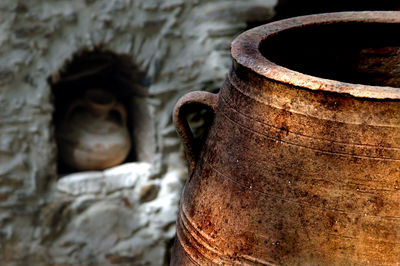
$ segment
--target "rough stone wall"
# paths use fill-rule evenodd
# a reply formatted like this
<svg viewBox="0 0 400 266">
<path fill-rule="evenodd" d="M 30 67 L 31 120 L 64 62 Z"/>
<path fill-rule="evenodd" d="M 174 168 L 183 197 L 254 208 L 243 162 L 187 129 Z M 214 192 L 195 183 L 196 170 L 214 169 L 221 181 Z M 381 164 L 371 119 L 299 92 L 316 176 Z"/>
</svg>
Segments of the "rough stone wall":
<svg viewBox="0 0 400 266">
<path fill-rule="evenodd" d="M 162 265 L 167 259 L 167 249 L 173 236 L 179 196 L 186 173 L 180 142 L 171 121 L 172 108 L 178 98 L 189 90 L 213 90 L 220 86 L 230 65 L 229 45 L 235 35 L 244 30 L 249 22 L 265 21 L 272 16 L 276 0 L 214 0 L 148 0 L 144 1 L 116 0 L 35 0 L 27 1 L 1 0 L 0 5 L 0 265 L 109 265 L 113 264 Z M 148 94 L 142 100 L 152 124 L 146 137 L 154 140 L 148 148 L 153 155 L 149 161 L 128 163 L 101 172 L 77 173 L 61 177 L 57 173 L 57 150 L 54 136 L 52 91 L 48 80 L 55 78 L 76 53 L 98 49 L 126 56 L 146 75 Z"/>
</svg>

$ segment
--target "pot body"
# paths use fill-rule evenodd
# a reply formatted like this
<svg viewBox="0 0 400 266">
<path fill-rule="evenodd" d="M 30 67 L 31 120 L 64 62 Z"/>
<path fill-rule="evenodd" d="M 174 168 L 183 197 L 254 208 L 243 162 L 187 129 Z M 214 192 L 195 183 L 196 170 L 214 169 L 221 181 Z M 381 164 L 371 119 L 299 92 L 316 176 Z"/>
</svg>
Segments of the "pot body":
<svg viewBox="0 0 400 266">
<path fill-rule="evenodd" d="M 397 264 L 400 260 L 400 190 L 400 103 L 398 99 L 381 99 L 362 97 L 346 93 L 301 87 L 268 77 L 247 66 L 234 53 L 234 64 L 219 94 L 191 93 L 178 103 L 175 112 L 175 119 L 178 131 L 182 136 L 187 149 L 190 169 L 190 177 L 183 191 L 177 225 L 177 233 L 171 265 L 208 265 L 215 264 L 238 265 L 352 265 L 364 264 L 379 265 Z M 206 104 L 216 113 L 202 149 L 196 150 L 190 146 L 191 140 L 179 116 L 183 106 L 194 103 Z"/>
<path fill-rule="evenodd" d="M 95 91 L 91 90 L 90 93 L 95 94 L 109 100 L 108 104 L 94 102 L 94 99 L 87 97 L 78 100 L 72 103 L 64 119 L 59 126 L 57 130 L 57 136 L 60 159 L 64 164 L 73 169 L 78 170 L 102 170 L 122 163 L 126 158 L 129 153 L 131 146 L 130 136 L 126 124 L 126 113 L 125 109 L 120 103 L 116 103 L 113 97 L 101 91 Z"/>
</svg>

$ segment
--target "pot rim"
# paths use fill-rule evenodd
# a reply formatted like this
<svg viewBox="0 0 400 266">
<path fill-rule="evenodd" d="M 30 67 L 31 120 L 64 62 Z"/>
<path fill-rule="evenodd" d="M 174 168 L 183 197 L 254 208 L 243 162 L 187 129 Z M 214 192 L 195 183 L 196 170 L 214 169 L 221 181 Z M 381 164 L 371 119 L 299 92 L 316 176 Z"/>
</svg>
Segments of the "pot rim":
<svg viewBox="0 0 400 266">
<path fill-rule="evenodd" d="M 288 84 L 312 90 L 333 92 L 347 94 L 360 98 L 385 99 L 400 99 L 400 88 L 387 86 L 381 86 L 367 85 L 337 81 L 332 79 L 322 78 L 306 74 L 281 66 L 270 61 L 261 54 L 259 47 L 267 38 L 287 30 L 297 28 L 314 25 L 323 25 L 347 22 L 382 23 L 387 23 L 400 24 L 400 11 L 352 11 L 350 12 L 344 12 L 324 13 L 290 18 L 262 25 L 247 31 L 239 35 L 231 44 L 231 53 L 234 61 L 239 64 L 269 79 Z"/>
</svg>

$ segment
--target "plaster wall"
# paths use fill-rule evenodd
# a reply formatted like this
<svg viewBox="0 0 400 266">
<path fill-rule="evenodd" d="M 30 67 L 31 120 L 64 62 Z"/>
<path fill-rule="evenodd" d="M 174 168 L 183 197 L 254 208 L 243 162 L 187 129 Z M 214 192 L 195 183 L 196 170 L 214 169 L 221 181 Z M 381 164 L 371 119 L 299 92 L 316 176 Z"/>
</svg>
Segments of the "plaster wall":
<svg viewBox="0 0 400 266">
<path fill-rule="evenodd" d="M 214 0 L 148 0 L 144 1 L 122 0 L 35 0 L 27 1 L 1 0 L 0 5 L 0 260 L 2 265 L 111 265 L 116 264 L 161 265 L 168 260 L 167 250 L 173 237 L 177 208 L 181 189 L 186 177 L 186 169 L 181 145 L 171 121 L 172 108 L 179 97 L 191 90 L 215 90 L 221 85 L 231 63 L 229 45 L 234 37 L 246 28 L 248 22 L 268 20 L 272 15 L 276 0 Z M 63 69 L 78 53 L 102 50 L 128 57 L 145 76 L 146 97 L 139 99 L 151 124 L 145 132 L 135 140 L 150 139 L 142 149 L 149 153 L 148 160 L 124 164 L 105 171 L 77 173 L 62 177 L 57 174 L 57 150 L 54 134 L 53 112 L 55 107 L 49 81 L 56 80 Z"/>
</svg>

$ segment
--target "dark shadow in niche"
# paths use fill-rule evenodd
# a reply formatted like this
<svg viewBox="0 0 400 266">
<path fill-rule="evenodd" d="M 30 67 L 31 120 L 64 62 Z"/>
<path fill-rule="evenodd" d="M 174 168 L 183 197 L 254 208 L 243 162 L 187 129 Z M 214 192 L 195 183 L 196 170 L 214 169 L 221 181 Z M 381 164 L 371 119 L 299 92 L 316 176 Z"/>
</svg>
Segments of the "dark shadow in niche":
<svg viewBox="0 0 400 266">
<path fill-rule="evenodd" d="M 138 69 L 131 61 L 130 55 L 118 55 L 108 51 L 95 50 L 93 51 L 85 51 L 75 55 L 59 72 L 51 76 L 48 80 L 52 88 L 53 101 L 55 108 L 53 119 L 56 130 L 61 121 L 65 119 L 67 111 L 73 103 L 79 99 L 83 98 L 88 89 L 100 89 L 114 96 L 116 101 L 122 104 L 127 112 L 127 126 L 130 136 L 132 148 L 124 162 L 145 161 L 149 161 L 151 152 L 142 150 L 146 143 L 153 140 L 148 139 L 143 139 L 143 143 L 138 143 L 140 139 L 147 135 L 151 134 L 152 127 L 146 100 L 148 92 L 147 88 L 149 84 L 145 74 Z M 58 158 L 58 174 L 65 174 L 75 171 L 61 162 L 59 155 Z"/>
</svg>

